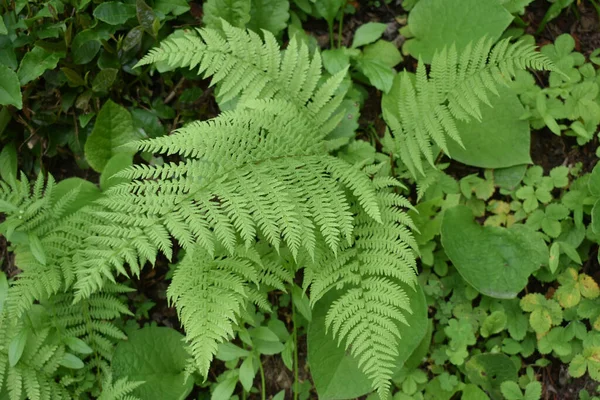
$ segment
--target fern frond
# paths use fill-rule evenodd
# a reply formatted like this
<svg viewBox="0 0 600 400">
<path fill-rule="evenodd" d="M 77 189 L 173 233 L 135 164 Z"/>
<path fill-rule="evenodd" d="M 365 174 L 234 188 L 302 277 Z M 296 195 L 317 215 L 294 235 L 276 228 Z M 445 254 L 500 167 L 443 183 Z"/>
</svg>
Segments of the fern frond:
<svg viewBox="0 0 600 400">
<path fill-rule="evenodd" d="M 312 306 L 332 289 L 342 290 L 341 296 L 330 306 L 325 323 L 339 343 L 344 342 L 345 346 L 358 361 L 360 367 L 373 383 L 373 387 L 383 399 L 388 396 L 398 348 L 401 338 L 397 324 L 406 323 L 405 314 L 411 312 L 410 303 L 405 291 L 416 285 L 416 270 L 415 253 L 417 246 L 410 230 L 414 223 L 401 207 L 410 206 L 407 200 L 395 193 L 385 190 L 385 180 L 380 180 L 382 187 L 378 196 L 383 224 L 378 224 L 360 208 L 353 208 L 357 214 L 352 244 L 344 247 L 336 257 L 329 252 L 305 269 L 305 289 L 310 287 L 310 299 Z M 389 179 L 388 184 L 396 184 Z"/>
<path fill-rule="evenodd" d="M 144 382 L 132 382 L 124 378 L 113 381 L 112 374 L 107 374 L 102 385 L 102 392 L 98 399 L 99 400 L 140 400 L 139 398 L 131 395 L 131 394 L 137 387 L 141 386 Z"/>
<path fill-rule="evenodd" d="M 170 302 L 175 305 L 180 319 L 186 331 L 186 337 L 197 368 L 203 376 L 207 376 L 208 370 L 213 357 L 216 353 L 218 344 L 233 337 L 234 333 L 233 328 L 248 298 L 248 282 L 257 282 L 259 277 L 257 269 L 249 260 L 234 256 L 213 258 L 201 246 L 190 250 L 178 265 L 167 293 Z"/>
<path fill-rule="evenodd" d="M 224 39 L 219 31 L 207 28 L 164 40 L 159 47 L 150 51 L 137 65 L 142 65 L 159 62 L 165 62 L 172 68 L 184 68 L 197 69 L 198 73 L 206 78 L 212 75 L 212 85 L 220 84 L 218 94 L 223 102 L 239 96 L 241 105 L 245 105 L 248 100 L 281 100 L 293 106 L 325 136 L 335 128 L 341 119 L 341 113 L 333 117 L 345 94 L 339 91 L 340 84 L 346 73 L 346 69 L 331 77 L 321 85 L 317 85 L 322 79 L 322 63 L 318 50 L 310 57 L 307 45 L 293 37 L 284 53 L 280 51 L 277 41 L 271 32 L 263 30 L 264 40 L 253 31 L 236 28 L 223 21 Z"/>
<path fill-rule="evenodd" d="M 462 145 L 460 134 L 456 126 L 455 120 L 469 121 L 481 119 L 481 104 L 491 105 L 487 93 L 498 95 L 497 89 L 499 85 L 506 85 L 515 75 L 516 71 L 524 69 L 553 70 L 554 66 L 548 58 L 536 51 L 534 46 L 521 41 L 510 43 L 510 39 L 503 39 L 494 46 L 492 39 L 484 38 L 473 44 L 469 44 L 459 55 L 454 46 L 442 49 L 434 54 L 429 75 L 424 64 L 420 62 L 414 79 L 406 71 L 402 74 L 396 100 L 397 108 L 394 113 L 386 113 L 385 118 L 397 143 L 398 155 L 413 176 L 424 175 L 423 157 L 429 164 L 434 165 L 433 144 L 448 154 L 447 142 L 448 138 Z"/>
</svg>

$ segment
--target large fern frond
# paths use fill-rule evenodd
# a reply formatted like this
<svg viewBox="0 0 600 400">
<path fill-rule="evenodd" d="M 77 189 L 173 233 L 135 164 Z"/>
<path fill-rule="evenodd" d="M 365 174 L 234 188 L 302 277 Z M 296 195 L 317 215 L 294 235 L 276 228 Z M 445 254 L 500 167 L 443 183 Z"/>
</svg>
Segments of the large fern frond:
<svg viewBox="0 0 600 400">
<path fill-rule="evenodd" d="M 454 45 L 436 52 L 433 58 L 429 75 L 423 62 L 419 62 L 415 78 L 404 72 L 401 77 L 400 86 L 396 100 L 397 108 L 393 113 L 385 112 L 385 118 L 397 143 L 398 155 L 413 175 L 424 174 L 423 157 L 429 164 L 434 165 L 435 155 L 432 150 L 433 143 L 448 154 L 447 137 L 463 145 L 455 121 L 481 120 L 481 104 L 490 105 L 488 94 L 498 95 L 497 86 L 506 85 L 515 75 L 516 71 L 528 68 L 540 70 L 554 70 L 553 64 L 548 58 L 535 50 L 535 46 L 521 41 L 512 44 L 507 38 L 494 45 L 492 39 L 484 38 L 473 44 L 469 44 L 459 55 Z"/>
</svg>

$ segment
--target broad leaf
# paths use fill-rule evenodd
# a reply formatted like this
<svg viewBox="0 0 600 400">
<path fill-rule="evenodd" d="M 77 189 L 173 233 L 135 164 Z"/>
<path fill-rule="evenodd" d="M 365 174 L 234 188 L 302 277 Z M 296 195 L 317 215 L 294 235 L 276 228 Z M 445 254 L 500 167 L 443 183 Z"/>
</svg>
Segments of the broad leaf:
<svg viewBox="0 0 600 400">
<path fill-rule="evenodd" d="M 223 19 L 235 27 L 244 27 L 250 20 L 251 0 L 207 0 L 203 5 L 204 16 L 203 21 L 206 26 L 210 28 L 221 29 L 221 19 Z"/>
<path fill-rule="evenodd" d="M 129 151 L 119 147 L 137 138 L 134 132 L 132 119 L 130 114 L 126 109 L 110 100 L 108 100 L 103 106 L 98 114 L 94 128 L 86 142 L 84 150 L 88 162 L 94 170 L 101 172 L 110 158 L 115 154 Z"/>
<path fill-rule="evenodd" d="M 507 356 L 503 354 L 495 354 L 487 353 L 485 354 L 479 354 L 471 358 L 466 364 L 466 374 L 471 382 L 478 385 L 488 393 L 492 399 L 502 399 L 500 388 L 501 384 L 506 381 L 517 381 L 517 369 L 513 361 Z"/>
<path fill-rule="evenodd" d="M 356 48 L 362 46 L 372 43 L 379 39 L 388 26 L 384 23 L 370 22 L 360 26 L 356 31 L 354 35 L 352 44 L 352 48 Z"/>
<path fill-rule="evenodd" d="M 0 178 L 6 182 L 9 182 L 13 179 L 17 179 L 17 168 L 18 164 L 17 155 L 15 144 L 11 142 L 3 147 L 0 153 Z"/>
<path fill-rule="evenodd" d="M 115 379 L 127 377 L 129 381 L 144 381 L 145 383 L 137 388 L 132 394 L 144 400 L 163 400 L 167 399 L 182 400 L 186 398 L 193 388 L 193 379 L 186 379 L 185 369 L 190 356 L 184 348 L 183 335 L 173 329 L 162 327 L 146 327 L 130 334 L 127 341 L 120 342 L 115 349 L 112 361 L 112 370 Z"/>
<path fill-rule="evenodd" d="M 489 38 L 498 39 L 511 22 L 513 18 L 500 3 L 498 0 L 420 0 L 410 13 L 408 20 L 408 27 L 414 37 L 405 42 L 404 49 L 416 58 L 420 58 L 427 63 L 431 62 L 434 52 L 454 43 L 459 53 L 467 44 L 485 36 Z"/>
<path fill-rule="evenodd" d="M 313 317 L 308 330 L 308 358 L 311 369 L 311 373 L 320 399 L 344 399 L 358 397 L 372 391 L 372 383 L 359 368 L 357 360 L 345 352 L 343 346 L 339 346 L 331 332 L 326 333 L 325 326 L 325 319 L 330 304 L 340 296 L 340 291 L 331 291 L 316 304 L 313 310 Z M 406 292 L 409 297 L 413 313 L 405 316 L 409 325 L 400 325 L 399 327 L 402 338 L 400 342 L 399 356 L 395 361 L 397 368 L 401 368 L 421 342 L 427 331 L 428 324 L 426 302 L 421 289 L 418 285 L 416 291 L 406 287 Z"/>
<path fill-rule="evenodd" d="M 177 16 L 186 13 L 190 8 L 188 0 L 158 0 L 154 2 L 154 10 L 166 14 L 171 14 Z"/>
<path fill-rule="evenodd" d="M 289 0 L 253 0 L 250 12 L 250 20 L 246 27 L 260 33 L 262 29 L 270 31 L 275 35 L 276 35 L 287 27 L 287 22 L 289 18 Z"/>
<path fill-rule="evenodd" d="M 105 2 L 98 5 L 94 10 L 93 15 L 99 20 L 111 25 L 123 25 L 127 20 L 136 16 L 136 10 L 134 5 L 113 1 Z"/>
<path fill-rule="evenodd" d="M 460 121 L 456 123 L 464 148 L 451 139 L 447 143 L 451 158 L 468 165 L 484 168 L 504 168 L 522 164 L 528 164 L 532 162 L 530 156 L 530 136 L 529 121 L 519 118 L 524 114 L 525 110 L 518 98 L 510 89 L 502 87 L 499 91 L 499 96 L 491 95 L 490 100 L 492 107 L 485 105 L 481 106 L 482 116 L 481 121 L 473 120 L 467 123 Z"/>
<path fill-rule="evenodd" d="M 20 89 L 20 84 L 19 79 L 16 73 L 5 65 L 0 63 L 0 105 L 13 105 L 19 109 L 22 109 L 22 95 Z"/>
<path fill-rule="evenodd" d="M 527 284 L 529 276 L 542 265 L 548 262 L 549 257 L 547 248 L 543 239 L 534 232 L 522 225 L 514 225 L 509 229 L 497 227 L 481 227 L 474 219 L 470 208 L 461 205 L 446 210 L 443 219 L 441 231 L 443 247 L 446 253 L 463 278 L 471 285 L 481 293 L 491 297 L 502 298 L 514 298 Z"/>
<path fill-rule="evenodd" d="M 21 61 L 17 74 L 21 85 L 22 86 L 42 75 L 46 70 L 53 69 L 57 66 L 58 62 L 64 55 L 64 53 L 54 52 L 50 52 L 36 45 L 31 51 L 27 52 Z"/>
</svg>

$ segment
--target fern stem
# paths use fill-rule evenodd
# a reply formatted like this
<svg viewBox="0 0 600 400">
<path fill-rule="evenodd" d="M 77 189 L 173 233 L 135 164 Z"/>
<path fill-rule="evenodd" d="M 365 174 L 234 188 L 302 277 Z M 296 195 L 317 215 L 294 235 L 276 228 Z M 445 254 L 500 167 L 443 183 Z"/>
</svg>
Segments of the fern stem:
<svg viewBox="0 0 600 400">
<path fill-rule="evenodd" d="M 298 357 L 298 338 L 297 329 L 296 312 L 296 308 L 293 301 L 291 301 L 292 312 L 293 334 L 292 332 L 293 338 L 293 343 L 294 349 L 293 347 L 294 366 L 293 364 L 294 372 L 293 399 L 298 400 L 299 391 L 298 388 L 299 380 Z"/>
<path fill-rule="evenodd" d="M 261 400 L 266 400 L 266 383 L 264 369 L 262 363 L 262 362 L 259 357 L 259 368 L 261 379 Z"/>
</svg>

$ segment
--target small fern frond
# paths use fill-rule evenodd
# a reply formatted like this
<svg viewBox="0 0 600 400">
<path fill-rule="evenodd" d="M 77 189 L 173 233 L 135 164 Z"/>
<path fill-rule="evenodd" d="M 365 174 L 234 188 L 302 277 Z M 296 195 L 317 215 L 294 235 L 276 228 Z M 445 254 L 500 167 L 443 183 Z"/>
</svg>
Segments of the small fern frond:
<svg viewBox="0 0 600 400">
<path fill-rule="evenodd" d="M 384 188 L 389 184 L 395 184 L 390 180 L 380 180 L 382 187 L 378 195 L 383 224 L 378 224 L 361 209 L 353 209 L 357 213 L 351 246 L 345 246 L 336 257 L 329 252 L 305 269 L 305 288 L 310 287 L 310 299 L 312 306 L 332 289 L 342 290 L 342 295 L 330 306 L 325 323 L 339 343 L 345 342 L 345 346 L 358 361 L 361 369 L 372 381 L 381 398 L 387 398 L 400 340 L 398 324 L 406 323 L 405 314 L 411 312 L 410 304 L 405 290 L 416 285 L 416 267 L 415 254 L 417 245 L 409 229 L 414 226 L 410 218 L 402 208 L 410 206 L 407 200 L 401 196 Z"/>
<path fill-rule="evenodd" d="M 167 293 L 169 301 L 175 305 L 180 319 L 185 329 L 190 351 L 193 357 L 196 367 L 203 376 L 207 376 L 211 361 L 216 353 L 218 344 L 234 337 L 234 328 L 240 314 L 245 307 L 248 297 L 248 282 L 257 282 L 259 278 L 257 270 L 251 261 L 243 258 L 233 256 L 225 257 L 212 257 L 201 247 L 189 250 L 177 266 Z"/>
<path fill-rule="evenodd" d="M 102 384 L 102 392 L 98 399 L 99 400 L 141 400 L 138 398 L 130 394 L 138 387 L 141 386 L 144 382 L 135 381 L 133 382 L 127 380 L 127 378 L 122 378 L 115 381 L 114 382 L 111 374 L 107 374 Z"/>
<path fill-rule="evenodd" d="M 456 124 L 456 120 L 468 121 L 481 119 L 481 104 L 491 105 L 487 94 L 499 95 L 497 89 L 499 85 L 505 85 L 514 77 L 517 70 L 529 69 L 544 70 L 555 70 L 552 62 L 542 54 L 536 51 L 534 46 L 521 41 L 510 43 L 510 39 L 504 39 L 494 45 L 492 39 L 484 38 L 473 44 L 469 44 L 459 55 L 454 46 L 437 51 L 433 58 L 429 75 L 424 64 L 420 61 L 414 78 L 404 71 L 400 79 L 400 89 L 397 94 L 397 109 L 392 113 L 386 113 L 385 118 L 397 143 L 398 155 L 414 177 L 424 175 L 423 157 L 429 164 L 434 165 L 433 144 L 448 154 L 447 138 L 463 145 Z"/>
</svg>

